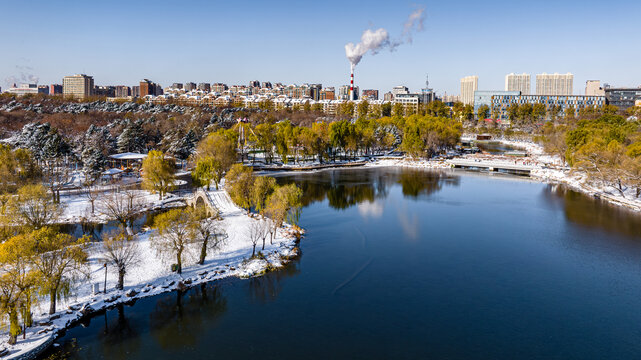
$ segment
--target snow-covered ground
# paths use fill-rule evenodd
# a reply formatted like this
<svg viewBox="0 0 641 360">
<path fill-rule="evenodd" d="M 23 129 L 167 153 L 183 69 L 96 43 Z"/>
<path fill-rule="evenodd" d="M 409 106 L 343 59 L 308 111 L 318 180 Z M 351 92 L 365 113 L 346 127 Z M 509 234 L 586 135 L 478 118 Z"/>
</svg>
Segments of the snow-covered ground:
<svg viewBox="0 0 641 360">
<path fill-rule="evenodd" d="M 252 252 L 252 246 L 249 235 L 249 224 L 257 220 L 247 215 L 245 211 L 234 205 L 225 190 L 209 191 L 210 197 L 221 212 L 222 226 L 228 234 L 228 238 L 223 248 L 214 254 L 208 255 L 204 265 L 197 265 L 195 261 L 200 249 L 196 246 L 188 251 L 184 265 L 182 275 L 170 272 L 170 265 L 174 261 L 167 261 L 152 248 L 150 240 L 155 231 L 147 230 L 138 234 L 137 242 L 140 250 L 140 264 L 128 272 L 125 278 L 125 289 L 121 291 L 115 289 L 117 274 L 108 271 L 107 286 L 108 294 L 92 294 L 92 285 L 98 283 L 102 290 L 104 279 L 103 248 L 101 243 L 93 243 L 89 249 L 90 256 L 89 260 L 90 278 L 76 285 L 70 298 L 58 303 L 56 315 L 48 316 L 49 300 L 44 297 L 33 309 L 36 326 L 28 329 L 25 341 L 20 335 L 17 345 L 7 345 L 8 336 L 6 332 L 0 336 L 0 344 L 9 350 L 9 354 L 2 359 L 18 359 L 28 353 L 40 351 L 54 341 L 58 332 L 81 318 L 84 310 L 94 311 L 137 298 L 151 296 L 176 289 L 183 284 L 190 286 L 231 276 L 248 277 L 261 274 L 269 267 L 280 267 L 298 254 L 295 236 L 290 226 L 286 225 L 277 232 L 272 245 L 267 238 L 263 259 L 250 259 Z M 88 204 L 79 199 L 69 203 L 68 212 L 79 213 L 83 210 L 76 210 Z M 261 250 L 262 243 L 258 243 L 256 251 Z"/>
</svg>

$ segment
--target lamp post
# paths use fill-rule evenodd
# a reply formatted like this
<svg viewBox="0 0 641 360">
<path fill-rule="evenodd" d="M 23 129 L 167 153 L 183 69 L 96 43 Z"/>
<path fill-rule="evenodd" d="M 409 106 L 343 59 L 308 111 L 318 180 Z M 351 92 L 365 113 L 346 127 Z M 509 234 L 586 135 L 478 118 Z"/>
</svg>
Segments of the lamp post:
<svg viewBox="0 0 641 360">
<path fill-rule="evenodd" d="M 103 264 L 105 272 L 104 287 L 104 293 L 106 294 L 107 275 L 107 264 L 106 262 Z"/>
</svg>

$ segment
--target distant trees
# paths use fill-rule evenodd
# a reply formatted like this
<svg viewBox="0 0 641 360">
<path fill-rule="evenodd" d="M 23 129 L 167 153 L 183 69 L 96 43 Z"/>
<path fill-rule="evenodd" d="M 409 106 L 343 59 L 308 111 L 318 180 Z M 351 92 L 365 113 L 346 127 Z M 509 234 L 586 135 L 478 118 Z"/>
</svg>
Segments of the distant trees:
<svg viewBox="0 0 641 360">
<path fill-rule="evenodd" d="M 174 162 L 166 158 L 164 154 L 160 151 L 151 150 L 143 161 L 142 166 L 143 178 L 143 182 L 142 184 L 145 189 L 159 193 L 159 199 L 162 200 L 164 195 L 172 189 L 174 185 L 175 177 L 174 173 L 175 167 Z"/>
</svg>

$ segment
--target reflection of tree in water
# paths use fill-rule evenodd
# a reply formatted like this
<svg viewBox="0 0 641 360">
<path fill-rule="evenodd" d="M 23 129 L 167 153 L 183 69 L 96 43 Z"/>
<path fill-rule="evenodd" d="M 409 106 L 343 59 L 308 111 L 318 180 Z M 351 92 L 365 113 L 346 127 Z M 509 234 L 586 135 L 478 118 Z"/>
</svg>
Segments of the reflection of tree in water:
<svg viewBox="0 0 641 360">
<path fill-rule="evenodd" d="M 289 277 L 296 275 L 300 272 L 299 267 L 300 257 L 298 257 L 278 270 L 268 273 L 263 276 L 250 278 L 248 282 L 248 288 L 252 301 L 259 303 L 266 303 L 275 300 L 282 290 L 282 280 Z"/>
<path fill-rule="evenodd" d="M 425 171 L 414 169 L 404 169 L 400 174 L 397 182 L 402 186 L 402 191 L 403 195 L 416 198 L 420 196 L 428 196 L 441 190 L 444 184 L 458 186 L 460 182 L 460 178 L 455 176 L 450 176 L 443 172 Z"/>
<path fill-rule="evenodd" d="M 569 189 L 564 186 L 554 185 L 549 185 L 543 192 L 545 197 L 555 202 L 561 201 L 567 219 L 582 226 L 592 228 L 600 228 L 610 232 L 618 233 L 630 237 L 641 238 L 641 218 L 635 213 L 621 207 L 610 204 L 602 200 L 592 198 L 578 192 Z"/>
<path fill-rule="evenodd" d="M 105 358 L 109 359 L 116 358 L 126 358 L 127 354 L 136 353 L 140 345 L 139 335 L 131 325 L 125 314 L 125 305 L 117 303 L 116 308 L 117 316 L 113 319 L 109 319 L 108 314 L 104 313 L 104 320 L 105 324 L 103 332 L 100 335 L 103 353 Z M 96 317 L 94 321 L 98 321 L 100 317 Z"/>
<path fill-rule="evenodd" d="M 183 347 L 196 345 L 204 332 L 203 329 L 204 325 L 211 328 L 227 309 L 227 301 L 219 287 L 212 285 L 202 284 L 185 292 L 175 291 L 174 296 L 164 296 L 159 299 L 154 310 L 150 315 L 150 326 L 151 332 L 162 348 L 179 349 Z"/>
<path fill-rule="evenodd" d="M 404 195 L 414 197 L 431 194 L 440 190 L 444 184 L 459 185 L 459 177 L 450 176 L 443 172 L 438 172 L 415 169 L 382 168 L 384 169 L 367 169 L 326 171 L 310 174 L 302 174 L 289 177 L 281 177 L 277 179 L 281 183 L 295 182 L 303 191 L 303 206 L 307 206 L 313 203 L 328 200 L 330 207 L 337 209 L 345 209 L 365 201 L 373 202 L 377 199 L 386 197 L 391 186 L 395 184 L 400 184 Z"/>
</svg>

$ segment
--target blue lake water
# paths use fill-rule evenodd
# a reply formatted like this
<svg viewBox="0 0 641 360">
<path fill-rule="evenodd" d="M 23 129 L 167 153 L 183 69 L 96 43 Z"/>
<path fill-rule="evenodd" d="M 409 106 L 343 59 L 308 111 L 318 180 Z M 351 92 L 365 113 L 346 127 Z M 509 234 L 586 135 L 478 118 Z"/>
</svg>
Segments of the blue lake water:
<svg viewBox="0 0 641 360">
<path fill-rule="evenodd" d="M 426 359 L 515 359 L 555 358 L 560 359 L 636 359 L 641 357 L 641 216 L 559 187 L 501 175 L 492 176 L 456 171 L 437 172 L 392 168 L 365 168 L 278 176 L 279 183 L 294 181 L 305 190 L 305 204 L 299 224 L 308 231 L 301 243 L 302 256 L 284 269 L 250 280 L 230 280 L 199 286 L 181 294 L 176 292 L 140 300 L 132 306 L 121 306 L 86 320 L 83 324 L 70 329 L 58 342 L 61 346 L 45 355 L 79 359 Z"/>
</svg>

